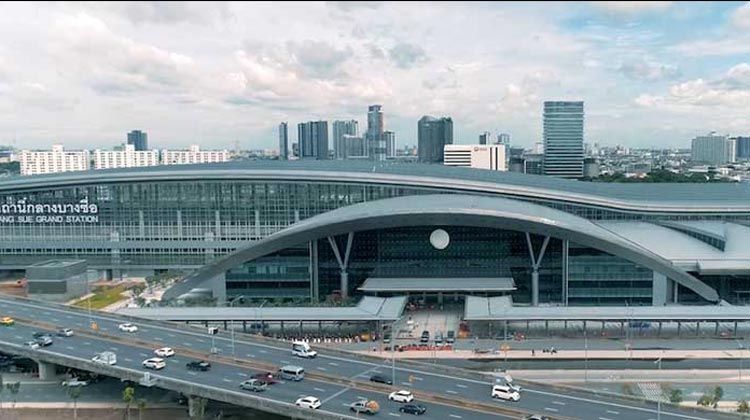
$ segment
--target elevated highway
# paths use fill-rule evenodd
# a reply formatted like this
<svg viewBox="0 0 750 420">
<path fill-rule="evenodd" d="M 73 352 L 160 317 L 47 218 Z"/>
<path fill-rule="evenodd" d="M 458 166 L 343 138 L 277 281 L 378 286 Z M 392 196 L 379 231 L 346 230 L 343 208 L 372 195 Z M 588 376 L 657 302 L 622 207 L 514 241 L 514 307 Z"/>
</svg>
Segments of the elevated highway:
<svg viewBox="0 0 750 420">
<path fill-rule="evenodd" d="M 346 406 L 357 399 L 366 398 L 378 401 L 382 407 L 379 416 L 402 416 L 398 411 L 399 404 L 387 401 L 387 393 L 398 388 L 412 389 L 418 402 L 427 405 L 426 419 L 518 419 L 530 413 L 543 413 L 557 419 L 630 420 L 656 419 L 656 405 L 632 401 L 622 401 L 554 389 L 550 387 L 530 386 L 523 391 L 521 401 L 514 403 L 494 401 L 489 397 L 492 378 L 485 375 L 449 370 L 444 367 L 399 363 L 395 369 L 396 387 L 370 383 L 368 377 L 376 372 L 389 377 L 393 370 L 388 362 L 336 352 L 322 351 L 318 358 L 309 360 L 293 358 L 288 344 L 270 340 L 244 337 L 233 342 L 226 336 L 210 336 L 201 328 L 95 312 L 90 315 L 84 310 L 19 298 L 0 297 L 0 316 L 10 316 L 19 320 L 14 327 L 0 328 L 0 351 L 21 354 L 39 361 L 69 366 L 130 380 L 141 381 L 146 370 L 140 366 L 143 360 L 153 356 L 153 349 L 165 346 L 173 347 L 177 353 L 163 370 L 150 373 L 153 385 L 193 395 L 299 418 L 324 419 L 353 417 Z M 239 390 L 239 383 L 255 373 L 275 370 L 283 364 L 295 364 L 305 368 L 309 376 L 303 381 L 272 385 L 266 393 L 254 394 Z M 48 348 L 32 349 L 24 346 L 35 330 L 73 328 L 77 334 L 72 337 L 55 339 L 55 343 Z M 682 419 L 701 420 L 736 417 L 674 409 L 670 407 L 661 412 L 662 419 Z M 93 354 L 106 350 L 115 351 L 118 356 L 118 365 L 109 367 L 90 363 Z M 298 397 L 312 395 L 321 399 L 323 405 L 319 411 L 299 410 L 293 404 Z M 187 361 L 208 358 L 214 367 L 208 372 L 191 372 L 184 367 Z M 121 333 L 116 326 L 123 322 L 134 322 L 140 327 L 137 333 Z M 215 345 L 219 354 L 210 354 Z M 97 328 L 91 330 L 91 322 L 96 322 Z"/>
</svg>

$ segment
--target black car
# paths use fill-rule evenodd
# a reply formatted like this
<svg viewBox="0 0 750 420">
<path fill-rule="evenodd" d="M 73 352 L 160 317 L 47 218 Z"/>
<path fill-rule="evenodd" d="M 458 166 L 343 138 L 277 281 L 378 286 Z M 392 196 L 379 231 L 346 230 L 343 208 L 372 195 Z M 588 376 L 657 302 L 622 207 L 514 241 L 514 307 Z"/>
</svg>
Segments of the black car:
<svg viewBox="0 0 750 420">
<path fill-rule="evenodd" d="M 446 343 L 451 344 L 453 344 L 455 341 L 455 331 L 453 330 L 449 330 L 447 333 L 446 339 Z"/>
<path fill-rule="evenodd" d="M 425 330 L 424 330 L 421 335 L 420 342 L 423 343 L 428 343 L 429 341 L 430 336 L 429 331 Z"/>
<path fill-rule="evenodd" d="M 421 415 L 425 413 L 426 411 L 426 407 L 420 404 L 405 404 L 399 408 L 399 412 L 406 413 L 416 415 Z"/>
<path fill-rule="evenodd" d="M 51 337 L 51 333 L 47 332 L 34 332 L 33 334 L 33 338 L 38 339 L 44 337 Z"/>
<path fill-rule="evenodd" d="M 371 382 L 381 383 L 389 385 L 393 384 L 391 379 L 381 375 L 373 375 L 369 378 Z"/>
<path fill-rule="evenodd" d="M 190 370 L 204 371 L 208 371 L 211 367 L 210 363 L 206 361 L 191 361 L 186 364 L 186 367 Z"/>
</svg>

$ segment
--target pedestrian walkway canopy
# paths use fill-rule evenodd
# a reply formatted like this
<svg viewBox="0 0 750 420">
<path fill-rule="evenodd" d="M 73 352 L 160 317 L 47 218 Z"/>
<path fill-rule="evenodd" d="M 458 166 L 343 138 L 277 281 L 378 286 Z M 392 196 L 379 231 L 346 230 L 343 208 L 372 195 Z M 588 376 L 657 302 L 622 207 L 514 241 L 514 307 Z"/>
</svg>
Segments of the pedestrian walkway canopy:
<svg viewBox="0 0 750 420">
<path fill-rule="evenodd" d="M 646 321 L 750 321 L 750 306 L 716 305 L 691 306 L 685 305 L 655 306 L 603 307 L 552 306 L 548 307 L 513 306 L 513 302 L 510 296 L 489 297 L 467 296 L 465 307 L 465 320 L 471 321 L 621 321 L 641 320 Z"/>
<path fill-rule="evenodd" d="M 194 321 L 260 321 L 266 322 L 301 321 L 319 321 L 323 322 L 340 321 L 395 321 L 400 317 L 404 309 L 407 298 L 403 296 L 385 298 L 368 296 L 361 299 L 357 306 L 351 307 L 204 307 L 170 307 L 148 308 L 128 308 L 117 311 L 121 314 L 156 320 L 189 322 Z"/>
<path fill-rule="evenodd" d="M 429 293 L 440 292 L 506 292 L 516 290 L 516 286 L 513 278 L 501 277 L 503 278 L 480 278 L 476 277 L 468 278 L 458 278 L 454 277 L 444 278 L 406 278 L 402 277 L 386 278 L 382 278 L 370 277 L 358 289 L 365 292 L 396 292 L 400 293 L 411 292 L 425 292 Z"/>
</svg>

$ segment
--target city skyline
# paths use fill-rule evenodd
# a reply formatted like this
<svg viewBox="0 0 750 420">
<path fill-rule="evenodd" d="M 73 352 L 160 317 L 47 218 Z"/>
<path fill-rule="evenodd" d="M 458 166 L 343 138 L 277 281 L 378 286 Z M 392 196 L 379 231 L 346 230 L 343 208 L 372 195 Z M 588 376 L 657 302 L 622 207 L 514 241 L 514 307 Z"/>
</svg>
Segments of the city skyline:
<svg viewBox="0 0 750 420">
<path fill-rule="evenodd" d="M 87 3 L 6 4 L 1 18 L 4 41 L 0 45 L 0 142 L 20 148 L 46 148 L 57 142 L 76 149 L 95 143 L 121 143 L 122 133 L 140 126 L 159 149 L 198 142 L 209 148 L 233 147 L 238 141 L 243 149 L 278 148 L 278 122 L 356 120 L 364 127 L 366 106 L 382 103 L 388 114 L 388 130 L 396 132 L 398 146 L 417 144 L 416 121 L 423 115 L 448 115 L 455 121 L 455 144 L 473 143 L 483 131 L 511 133 L 513 144 L 529 148 L 542 139 L 542 113 L 544 100 L 582 100 L 587 103 L 586 142 L 641 147 L 689 147 L 692 138 L 710 131 L 741 136 L 750 134 L 750 119 L 741 113 L 750 102 L 750 4 L 742 2 L 711 3 L 641 2 L 518 4 L 421 5 L 371 2 L 332 2 L 308 4 L 150 3 L 91 4 Z M 690 29 L 697 25 L 710 29 L 696 33 Z"/>
</svg>

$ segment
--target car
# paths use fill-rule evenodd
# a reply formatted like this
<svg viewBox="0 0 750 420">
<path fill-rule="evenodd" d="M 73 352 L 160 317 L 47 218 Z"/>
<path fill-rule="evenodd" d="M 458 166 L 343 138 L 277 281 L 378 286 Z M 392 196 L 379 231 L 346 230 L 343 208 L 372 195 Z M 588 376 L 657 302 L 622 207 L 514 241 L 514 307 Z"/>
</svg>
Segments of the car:
<svg viewBox="0 0 750 420">
<path fill-rule="evenodd" d="M 7 326 L 11 326 L 15 324 L 15 320 L 13 318 L 9 317 L 4 317 L 0 319 L 0 325 Z"/>
<path fill-rule="evenodd" d="M 491 397 L 494 398 L 512 401 L 516 402 L 520 400 L 520 393 L 507 385 L 494 385 L 492 388 Z"/>
<path fill-rule="evenodd" d="M 421 333 L 420 343 L 427 343 L 429 342 L 429 338 L 430 336 L 429 331 L 425 330 Z"/>
<path fill-rule="evenodd" d="M 414 400 L 414 396 L 410 391 L 406 390 L 401 390 L 390 393 L 388 399 L 395 402 L 405 403 L 409 403 Z"/>
<path fill-rule="evenodd" d="M 321 402 L 318 398 L 311 396 L 306 396 L 308 397 L 303 397 L 296 400 L 295 404 L 299 407 L 313 409 L 317 409 L 321 406 Z"/>
<path fill-rule="evenodd" d="M 389 385 L 392 385 L 393 383 L 391 379 L 382 375 L 373 375 L 369 378 L 371 382 L 381 383 Z"/>
<path fill-rule="evenodd" d="M 542 415 L 536 414 L 532 414 L 534 415 L 531 415 L 524 417 L 524 420 L 551 420 L 550 417 L 549 417 Z"/>
<path fill-rule="evenodd" d="M 36 340 L 34 340 L 26 343 L 26 345 L 32 349 L 37 349 L 41 346 L 40 345 Z"/>
<path fill-rule="evenodd" d="M 424 405 L 418 404 L 407 404 L 399 408 L 399 411 L 403 413 L 411 414 L 416 415 L 422 415 L 426 412 L 426 408 Z"/>
<path fill-rule="evenodd" d="M 39 345 L 44 347 L 52 345 L 53 343 L 52 337 L 48 335 L 43 335 L 36 339 L 36 341 Z"/>
<path fill-rule="evenodd" d="M 116 365 L 117 361 L 116 353 L 108 351 L 103 351 L 105 352 L 98 353 L 92 358 L 92 362 L 94 363 L 108 365 Z"/>
<path fill-rule="evenodd" d="M 74 335 L 74 333 L 72 329 L 68 328 L 66 328 L 58 330 L 57 335 L 57 336 L 62 337 L 69 337 Z"/>
<path fill-rule="evenodd" d="M 74 379 L 67 380 L 62 382 L 62 386 L 73 387 L 77 387 L 86 386 L 90 383 L 88 381 L 79 379 L 80 378 L 72 378 Z"/>
<path fill-rule="evenodd" d="M 278 383 L 278 379 L 272 373 L 268 372 L 264 373 L 259 373 L 251 376 L 252 379 L 257 379 L 270 385 L 274 385 L 274 384 Z"/>
<path fill-rule="evenodd" d="M 445 340 L 447 344 L 451 344 L 455 343 L 455 339 L 456 339 L 454 330 L 449 330 L 448 332 L 447 330 L 446 340 Z"/>
<path fill-rule="evenodd" d="M 358 413 L 363 413 L 371 415 L 378 413 L 380 409 L 379 405 L 376 401 L 372 400 L 362 399 L 364 400 L 355 401 L 349 405 L 351 411 Z"/>
<path fill-rule="evenodd" d="M 157 356 L 162 357 L 170 357 L 175 355 L 175 353 L 173 349 L 169 347 L 165 347 L 157 349 L 154 352 Z"/>
<path fill-rule="evenodd" d="M 255 392 L 262 392 L 268 389 L 268 384 L 258 379 L 251 379 L 244 381 L 240 385 L 240 389 L 247 390 Z"/>
<path fill-rule="evenodd" d="M 51 334 L 47 332 L 41 332 L 37 331 L 32 334 L 33 338 L 38 339 L 43 337 L 47 337 L 51 336 Z"/>
<path fill-rule="evenodd" d="M 121 331 L 126 332 L 133 333 L 138 331 L 138 327 L 135 324 L 129 323 L 118 324 L 118 329 Z"/>
<path fill-rule="evenodd" d="M 166 366 L 166 361 L 165 363 L 164 359 L 155 357 L 156 358 L 152 358 L 144 360 L 142 364 L 145 368 L 157 370 L 161 370 L 162 369 Z"/>
<path fill-rule="evenodd" d="M 210 370 L 211 366 L 209 362 L 200 360 L 202 361 L 192 361 L 187 363 L 186 366 L 189 370 L 206 371 Z"/>
<path fill-rule="evenodd" d="M 443 335 L 441 331 L 440 331 L 436 334 L 434 342 L 436 346 L 442 346 L 444 340 Z"/>
<path fill-rule="evenodd" d="M 390 343 L 392 340 L 392 336 L 390 331 L 385 333 L 384 334 L 383 339 L 383 343 L 386 344 Z"/>
<path fill-rule="evenodd" d="M 299 341 L 294 341 L 292 347 L 292 354 L 298 357 L 305 358 L 309 358 L 309 359 L 317 357 L 317 352 L 311 349 L 311 348 L 307 342 Z"/>
</svg>

